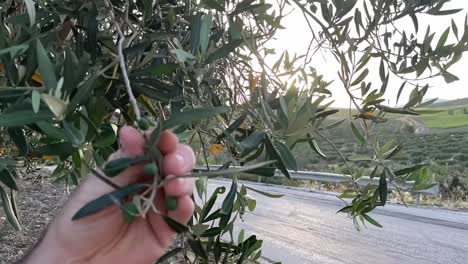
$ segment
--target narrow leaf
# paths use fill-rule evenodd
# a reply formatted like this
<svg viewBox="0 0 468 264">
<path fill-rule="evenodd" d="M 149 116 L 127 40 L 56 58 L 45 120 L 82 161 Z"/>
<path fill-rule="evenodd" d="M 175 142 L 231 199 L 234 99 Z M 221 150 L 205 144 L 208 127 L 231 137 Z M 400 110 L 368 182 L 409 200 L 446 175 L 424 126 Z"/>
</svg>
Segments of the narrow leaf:
<svg viewBox="0 0 468 264">
<path fill-rule="evenodd" d="M 364 213 L 360 214 L 364 217 L 364 219 L 373 225 L 378 227 L 380 228 L 384 227 L 383 226 L 371 217 L 368 215 Z"/>
<path fill-rule="evenodd" d="M 224 133 L 229 134 L 233 133 L 236 130 L 243 124 L 248 115 L 247 113 L 244 113 L 238 117 L 225 131 Z"/>
<path fill-rule="evenodd" d="M 22 110 L 6 113 L 0 113 L 0 127 L 21 127 L 26 125 L 35 123 L 41 121 L 47 121 L 51 120 L 53 116 L 51 112 L 47 109 L 42 109 L 36 114 L 31 110 Z"/>
<path fill-rule="evenodd" d="M 184 248 L 180 247 L 177 247 L 167 252 L 162 256 L 160 257 L 156 263 L 157 264 L 161 264 L 180 253 L 183 252 Z"/>
<path fill-rule="evenodd" d="M 379 75 L 382 82 L 384 82 L 386 77 L 385 70 L 385 68 L 383 60 L 382 59 L 380 64 L 379 71 Z"/>
<path fill-rule="evenodd" d="M 273 177 L 275 174 L 276 169 L 272 167 L 263 167 L 265 168 L 261 168 L 253 169 L 245 171 L 245 173 L 261 176 L 266 177 Z"/>
<path fill-rule="evenodd" d="M 275 144 L 278 150 L 278 152 L 284 161 L 287 168 L 293 170 L 297 171 L 298 170 L 297 163 L 296 159 L 287 145 L 279 141 L 276 141 Z"/>
<path fill-rule="evenodd" d="M 187 241 L 193 251 L 197 256 L 202 258 L 204 260 L 208 260 L 207 252 L 205 250 L 200 240 L 196 239 L 190 239 L 190 237 Z"/>
<path fill-rule="evenodd" d="M 211 14 L 208 14 L 203 16 L 201 20 L 200 39 L 200 47 L 202 54 L 205 54 L 208 48 L 212 23 L 213 18 Z"/>
<path fill-rule="evenodd" d="M 283 194 L 274 194 L 260 190 L 254 188 L 249 186 L 243 186 L 247 189 L 255 192 L 267 197 L 272 198 L 280 198 L 284 196 Z"/>
<path fill-rule="evenodd" d="M 266 135 L 265 138 L 265 142 L 266 150 L 268 154 L 272 159 L 276 160 L 276 164 L 279 170 L 290 180 L 291 176 L 286 166 L 285 162 L 278 152 L 278 151 L 272 142 L 270 137 L 268 136 L 270 135 Z"/>
<path fill-rule="evenodd" d="M 42 121 L 34 123 L 42 130 L 42 131 L 44 134 L 51 138 L 60 140 L 64 140 L 65 138 L 64 131 L 58 127 L 55 126 L 48 122 Z"/>
<path fill-rule="evenodd" d="M 80 129 L 76 128 L 74 125 L 67 122 L 63 122 L 65 137 L 67 138 L 68 142 L 72 143 L 75 146 L 80 146 L 85 140 L 85 136 Z"/>
<path fill-rule="evenodd" d="M 115 190 L 110 193 L 103 195 L 93 201 L 89 202 L 80 209 L 73 215 L 72 220 L 73 221 L 77 220 L 84 217 L 97 213 L 115 204 L 115 201 L 122 201 L 131 195 L 136 193 L 144 188 L 146 186 L 143 184 L 131 184 L 120 189 Z"/>
<path fill-rule="evenodd" d="M 131 166 L 135 165 L 136 164 L 148 161 L 148 159 L 144 156 L 138 156 L 136 157 L 126 157 L 118 159 L 113 160 L 107 163 L 103 169 L 103 172 L 106 176 L 111 177 L 117 176 L 117 175 Z"/>
<path fill-rule="evenodd" d="M 8 169 L 2 169 L 0 172 L 0 182 L 1 182 L 11 189 L 16 190 L 17 192 L 18 188 L 17 185 L 12 175 Z"/>
<path fill-rule="evenodd" d="M 234 179 L 232 182 L 232 184 L 230 190 L 223 201 L 221 209 L 220 214 L 226 215 L 231 213 L 232 211 L 233 206 L 235 198 L 236 198 L 237 190 L 237 183 Z"/>
<path fill-rule="evenodd" d="M 450 28 L 447 28 L 442 34 L 437 44 L 436 49 L 437 50 L 441 49 L 444 45 L 447 40 L 450 30 Z"/>
<path fill-rule="evenodd" d="M 214 237 L 220 234 L 223 230 L 219 227 L 214 227 L 212 228 L 211 228 L 205 231 L 201 236 L 204 237 Z"/>
<path fill-rule="evenodd" d="M 206 60 L 206 63 L 210 63 L 222 58 L 224 58 L 226 57 L 243 43 L 243 40 L 241 39 L 237 39 L 239 40 L 234 40 L 231 42 L 221 47 L 214 52 L 210 54 Z"/>
<path fill-rule="evenodd" d="M 33 110 L 36 115 L 39 111 L 40 103 L 41 96 L 39 91 L 37 90 L 33 90 L 32 93 L 31 97 Z"/>
<path fill-rule="evenodd" d="M 30 22 L 30 26 L 33 27 L 35 25 L 36 15 L 36 11 L 33 0 L 24 0 L 24 2 L 26 5 L 27 10 L 29 17 Z"/>
<path fill-rule="evenodd" d="M 263 132 L 256 131 L 250 135 L 246 138 L 240 143 L 240 146 L 242 150 L 241 157 L 244 157 L 251 152 L 259 147 L 262 143 L 264 139 L 266 134 Z"/>
<path fill-rule="evenodd" d="M 399 99 L 404 88 L 406 84 L 406 81 L 402 83 L 398 91 L 396 100 L 396 104 L 398 104 Z"/>
<path fill-rule="evenodd" d="M 362 146 L 365 142 L 365 138 L 359 130 L 355 125 L 353 122 L 351 122 L 351 126 L 353 133 L 355 136 L 355 137 Z"/>
<path fill-rule="evenodd" d="M 14 127 L 12 128 L 8 128 L 7 130 L 10 137 L 17 147 L 21 155 L 26 155 L 29 151 L 29 146 L 23 130 L 21 127 Z"/>
<path fill-rule="evenodd" d="M 166 215 L 161 215 L 161 216 L 165 221 L 175 232 L 179 233 L 183 233 L 189 231 L 189 227 L 188 226 L 178 222 L 179 221 L 177 221 Z"/>
<path fill-rule="evenodd" d="M 446 83 L 451 83 L 459 80 L 459 78 L 455 75 L 447 71 L 442 71 L 441 73 Z"/>
<path fill-rule="evenodd" d="M 176 49 L 172 51 L 175 53 L 176 57 L 179 62 L 184 63 L 188 60 L 192 60 L 196 58 L 192 53 L 185 51 L 181 49 Z"/>
<path fill-rule="evenodd" d="M 57 79 L 55 74 L 54 67 L 51 62 L 46 51 L 39 38 L 38 38 L 36 42 L 36 50 L 38 65 L 39 73 L 40 73 L 46 87 L 50 90 L 54 90 L 57 86 Z"/>
<path fill-rule="evenodd" d="M 3 202 L 3 205 L 4 209 L 7 219 L 16 231 L 21 231 L 21 227 L 19 222 L 11 205 L 12 205 L 10 199 L 5 191 L 1 185 L 0 188 L 0 196 Z"/>
<path fill-rule="evenodd" d="M 369 72 L 368 68 L 367 70 L 366 68 L 351 84 L 351 86 L 357 85 L 358 84 L 365 79 Z"/>
<path fill-rule="evenodd" d="M 81 85 L 77 88 L 77 91 L 75 95 L 71 100 L 69 106 L 69 110 L 70 112 L 75 110 L 78 106 L 84 102 L 86 98 L 88 98 L 92 93 L 93 88 L 96 81 L 99 75 L 96 73 L 90 77 Z"/>
<path fill-rule="evenodd" d="M 324 158 L 328 158 L 327 157 L 323 152 L 315 139 L 309 134 L 307 134 L 307 137 L 309 145 L 318 155 Z"/>
<path fill-rule="evenodd" d="M 47 155 L 48 156 L 58 156 L 62 158 L 66 158 L 70 156 L 73 152 L 76 149 L 74 149 L 72 144 L 68 142 L 61 142 L 63 143 L 47 144 L 48 145 L 39 146 L 32 150 L 32 154 L 39 156 Z"/>
<path fill-rule="evenodd" d="M 452 18 L 451 21 L 452 30 L 454 33 L 457 39 L 458 39 L 459 35 L 458 37 L 458 28 L 454 20 Z"/>
<path fill-rule="evenodd" d="M 387 180 L 385 174 L 385 172 L 384 171 L 380 177 L 379 182 L 379 195 L 381 203 L 382 207 L 383 206 L 386 204 L 387 198 L 388 187 L 387 186 Z"/>
<path fill-rule="evenodd" d="M 41 95 L 42 99 L 46 104 L 55 116 L 58 121 L 62 121 L 65 117 L 66 109 L 67 111 L 67 106 L 66 102 L 54 96 L 49 95 L 49 94 L 44 93 L 42 94 Z"/>
</svg>

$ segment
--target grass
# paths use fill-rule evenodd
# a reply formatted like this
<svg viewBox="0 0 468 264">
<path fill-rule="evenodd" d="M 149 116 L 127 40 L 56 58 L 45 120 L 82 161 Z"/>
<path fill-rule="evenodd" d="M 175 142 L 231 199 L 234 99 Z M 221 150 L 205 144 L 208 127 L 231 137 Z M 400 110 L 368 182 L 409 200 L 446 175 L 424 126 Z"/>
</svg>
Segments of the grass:
<svg viewBox="0 0 468 264">
<path fill-rule="evenodd" d="M 425 124 L 427 126 L 431 128 L 443 128 L 441 129 L 450 128 L 455 128 L 459 127 L 468 126 L 468 114 L 464 114 L 464 108 L 468 110 L 468 106 L 456 106 L 458 107 L 435 108 L 433 109 L 439 109 L 444 111 L 436 113 L 428 114 L 424 114 L 417 117 L 422 120 Z M 454 114 L 450 116 L 449 112 Z"/>
</svg>

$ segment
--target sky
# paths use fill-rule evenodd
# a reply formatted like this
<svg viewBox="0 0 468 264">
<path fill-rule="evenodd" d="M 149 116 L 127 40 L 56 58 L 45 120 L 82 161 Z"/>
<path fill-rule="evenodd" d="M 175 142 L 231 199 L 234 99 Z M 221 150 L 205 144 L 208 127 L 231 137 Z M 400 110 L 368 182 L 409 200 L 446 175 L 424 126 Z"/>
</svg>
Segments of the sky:
<svg viewBox="0 0 468 264">
<path fill-rule="evenodd" d="M 279 30 L 276 34 L 276 38 L 271 45 L 277 50 L 277 54 L 281 54 L 281 50 L 287 50 L 291 54 L 305 54 L 311 37 L 309 30 L 301 12 L 294 8 L 289 15 L 283 19 L 282 25 L 287 29 Z M 468 51 L 458 63 L 451 67 L 449 71 L 459 77 L 460 80 L 447 85 L 441 77 L 434 78 L 428 81 L 431 87 L 426 95 L 425 99 L 437 98 L 449 100 L 468 97 Z M 431 25 L 431 31 L 436 33 L 433 43 L 433 46 L 446 28 L 450 26 L 452 17 L 458 26 L 460 37 L 463 33 L 463 25 L 465 17 L 468 11 L 468 1 L 464 0 L 453 0 L 446 5 L 446 9 L 457 8 L 463 8 L 466 9 L 454 15 L 440 16 L 434 16 L 424 15 L 420 17 L 419 26 L 421 35 L 424 35 L 427 25 Z M 319 74 L 323 74 L 326 80 L 336 80 L 330 88 L 333 94 L 334 103 L 333 107 L 349 107 L 349 98 L 346 94 L 338 79 L 337 72 L 339 65 L 335 61 L 332 55 L 328 53 L 322 53 L 314 56 L 310 65 L 316 68 Z M 390 106 L 395 106 L 395 99 L 401 83 L 397 78 L 391 78 L 387 90 L 386 98 Z M 400 100 L 406 101 L 412 88 L 409 85 L 403 92 Z M 379 82 L 378 87 L 380 87 L 380 79 L 378 75 L 378 71 L 370 71 L 376 74 L 367 76 L 368 80 L 375 78 Z M 405 26 L 414 27 L 410 19 L 402 21 L 398 26 L 405 27 Z M 379 62 L 375 61 L 374 64 L 378 68 Z M 449 38 L 447 44 L 454 40 Z M 373 64 L 369 64 L 370 68 L 375 66 Z"/>
</svg>

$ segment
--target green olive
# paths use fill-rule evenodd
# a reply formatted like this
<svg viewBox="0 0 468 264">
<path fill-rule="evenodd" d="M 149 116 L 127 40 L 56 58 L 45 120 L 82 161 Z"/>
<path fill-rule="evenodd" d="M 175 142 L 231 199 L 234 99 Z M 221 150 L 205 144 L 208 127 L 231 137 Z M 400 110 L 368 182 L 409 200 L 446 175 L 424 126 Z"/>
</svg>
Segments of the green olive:
<svg viewBox="0 0 468 264">
<path fill-rule="evenodd" d="M 148 130 L 151 124 L 149 120 L 146 118 L 141 118 L 136 122 L 138 123 L 138 127 L 143 130 Z"/>
<path fill-rule="evenodd" d="M 150 176 L 154 176 L 158 174 L 159 173 L 158 166 L 154 163 L 149 163 L 144 165 L 143 170 L 144 174 Z"/>
<path fill-rule="evenodd" d="M 166 209 L 170 211 L 174 211 L 177 207 L 177 199 L 174 197 L 166 197 L 165 201 L 165 205 Z"/>
</svg>

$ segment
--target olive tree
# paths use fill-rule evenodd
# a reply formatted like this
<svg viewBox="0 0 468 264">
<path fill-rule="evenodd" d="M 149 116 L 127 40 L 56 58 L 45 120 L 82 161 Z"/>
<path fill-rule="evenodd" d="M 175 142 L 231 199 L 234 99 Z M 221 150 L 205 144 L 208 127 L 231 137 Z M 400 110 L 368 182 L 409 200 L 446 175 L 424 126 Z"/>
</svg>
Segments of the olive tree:
<svg viewBox="0 0 468 264">
<path fill-rule="evenodd" d="M 421 165 L 395 171 L 385 163 L 401 149 L 400 145 L 380 144 L 373 128 L 386 121 L 386 113 L 418 115 L 429 102 L 424 102 L 428 77 L 443 76 L 448 83 L 458 79 L 448 69 L 460 59 L 468 44 L 467 26 L 454 23 L 437 39 L 428 27 L 424 38 L 419 38 L 418 16 L 423 15 L 449 15 L 461 10 L 445 10 L 446 0 L 405 1 L 389 0 L 369 1 L 281 0 L 268 2 L 253 0 L 156 1 L 152 0 L 50 0 L 5 0 L 0 5 L 0 126 L 17 148 L 16 155 L 0 158 L 0 190 L 7 219 L 17 230 L 20 226 L 14 193 L 17 189 L 14 168 L 19 160 L 28 163 L 38 158 L 54 159 L 57 165 L 53 175 L 55 180 L 76 185 L 91 172 L 116 190 L 91 202 L 76 213 L 74 221 L 111 206 L 119 206 L 128 222 L 153 210 L 152 199 L 167 180 L 159 173 L 160 155 L 158 149 L 147 148 L 144 156 L 116 160 L 103 165 L 108 156 L 118 148 L 117 130 L 126 124 L 148 132 L 148 146 L 156 146 L 161 130 L 171 129 L 185 142 L 193 145 L 206 168 L 180 177 L 197 177 L 197 194 L 200 200 L 192 221 L 187 225 L 164 216 L 168 224 L 183 235 L 195 257 L 186 257 L 192 261 L 254 261 L 261 256 L 261 241 L 256 236 L 233 238 L 235 220 L 257 207 L 251 192 L 272 197 L 280 197 L 237 182 L 239 172 L 268 177 L 273 176 L 276 169 L 290 179 L 290 171 L 299 169 L 291 150 L 300 142 L 307 142 L 321 157 L 326 158 L 316 139 L 323 138 L 334 146 L 325 134 L 344 122 L 332 117 L 339 111 L 331 108 L 329 88 L 335 76 L 324 77 L 309 59 L 316 49 L 328 51 L 341 66 L 336 77 L 355 107 L 349 128 L 361 144 L 369 147 L 369 159 L 376 164 L 371 177 L 380 177 L 378 185 L 358 186 L 353 174 L 352 187 L 340 197 L 353 198 L 340 211 L 352 216 L 357 226 L 365 221 L 381 226 L 367 214 L 378 206 L 384 206 L 387 199 L 387 184 L 414 179 L 416 189 L 430 187 L 430 173 Z M 308 23 L 312 36 L 308 54 L 293 55 L 266 47 L 278 30 L 286 30 L 281 23 L 289 7 L 300 11 Z M 145 163 L 145 171 L 155 176 L 151 183 L 116 187 L 111 178 L 121 171 L 137 163 Z M 399 90 L 412 88 L 411 96 L 403 108 L 385 105 L 390 76 L 398 76 L 402 81 Z M 207 178 L 226 175 L 232 178 L 231 188 L 218 187 L 208 198 Z M 224 154 L 221 170 L 210 170 L 211 154 Z M 408 18 L 415 25 L 410 29 L 399 29 L 394 23 Z M 381 80 L 369 80 L 375 61 L 380 65 L 377 70 Z M 180 247 L 168 252 L 165 259 L 179 253 L 190 254 Z M 215 206 L 218 196 L 227 192 L 220 208 Z M 272 66 L 264 61 L 273 57 L 279 59 Z M 457 42 L 447 42 L 449 35 L 455 35 Z M 174 201 L 167 199 L 166 207 L 175 207 Z M 336 148 L 346 165 L 348 159 Z M 230 233 L 230 240 L 220 238 Z"/>
</svg>

